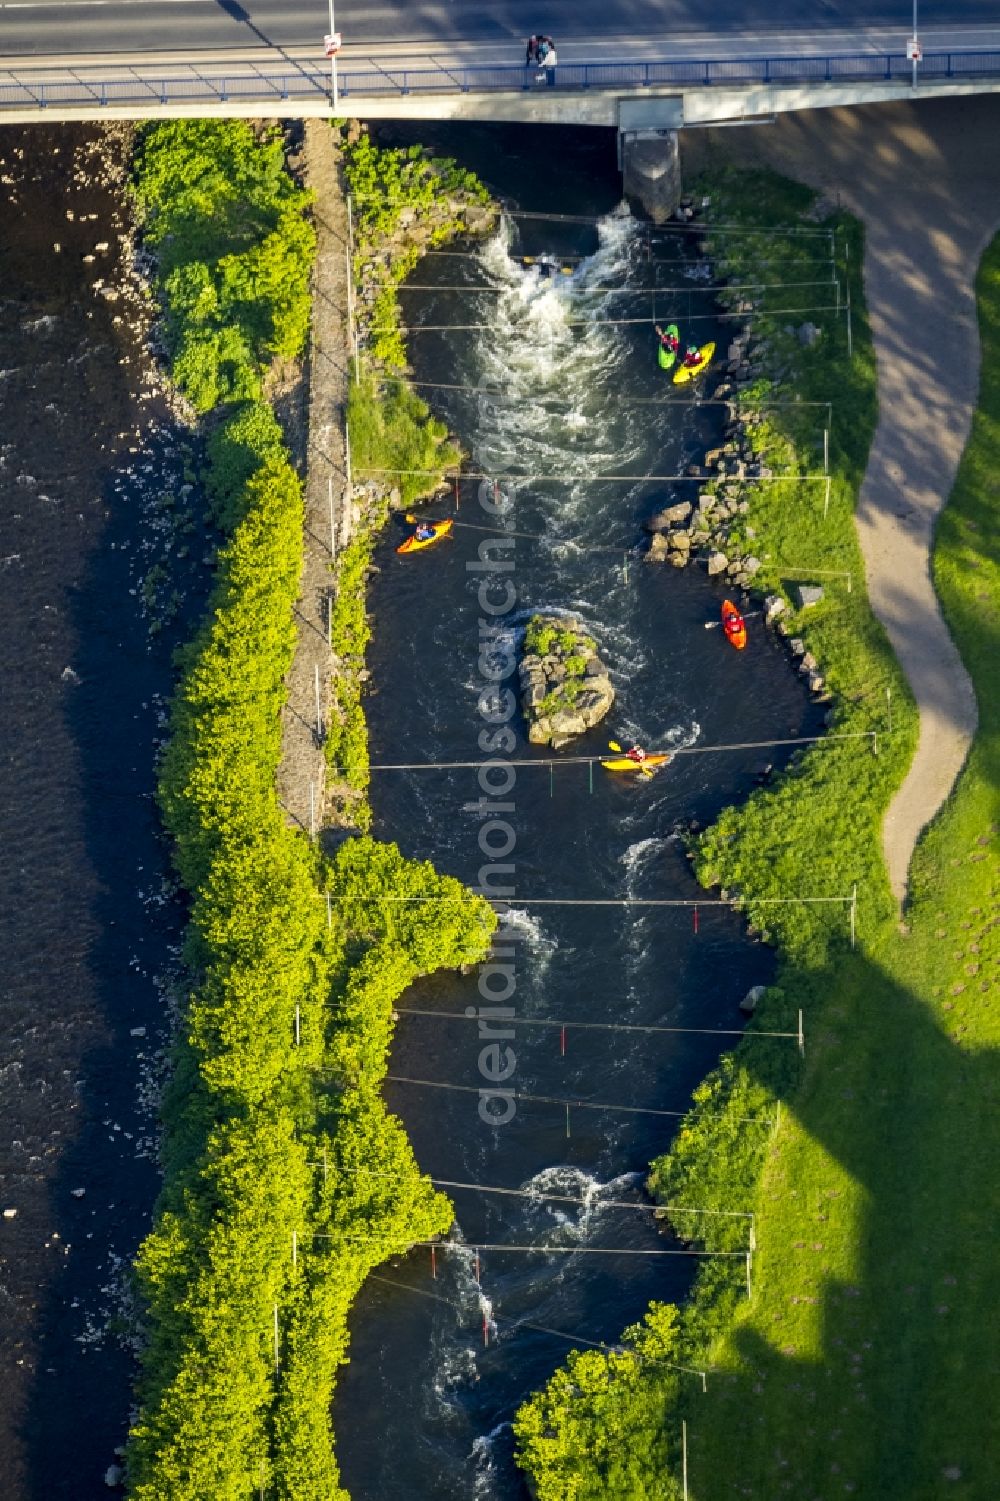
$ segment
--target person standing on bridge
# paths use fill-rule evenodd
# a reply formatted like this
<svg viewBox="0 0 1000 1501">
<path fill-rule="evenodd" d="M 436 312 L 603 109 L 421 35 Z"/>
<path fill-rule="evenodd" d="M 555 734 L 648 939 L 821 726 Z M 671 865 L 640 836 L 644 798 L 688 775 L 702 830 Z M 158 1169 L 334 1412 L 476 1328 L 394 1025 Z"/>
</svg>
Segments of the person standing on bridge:
<svg viewBox="0 0 1000 1501">
<path fill-rule="evenodd" d="M 535 83 L 540 83 L 544 77 L 546 82 L 550 87 L 555 85 L 555 70 L 557 63 L 557 56 L 554 42 L 551 37 L 544 36 L 537 38 L 536 57 L 538 68 Z"/>
<path fill-rule="evenodd" d="M 525 66 L 527 67 L 538 62 L 538 52 L 541 39 L 538 35 L 533 34 L 527 39 L 526 48 Z"/>
</svg>

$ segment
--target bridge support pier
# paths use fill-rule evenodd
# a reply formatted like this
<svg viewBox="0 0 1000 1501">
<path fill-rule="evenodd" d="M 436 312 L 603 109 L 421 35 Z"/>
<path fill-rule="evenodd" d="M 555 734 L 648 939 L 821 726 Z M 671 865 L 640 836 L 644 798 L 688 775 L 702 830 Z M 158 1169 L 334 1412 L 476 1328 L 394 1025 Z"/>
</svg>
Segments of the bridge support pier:
<svg viewBox="0 0 1000 1501">
<path fill-rule="evenodd" d="M 681 169 L 678 131 L 669 129 L 661 129 L 653 131 L 623 131 L 619 138 L 620 161 L 623 174 L 623 189 L 625 196 L 638 198 L 654 222 L 660 223 L 670 218 L 678 206 L 681 195 Z"/>
</svg>

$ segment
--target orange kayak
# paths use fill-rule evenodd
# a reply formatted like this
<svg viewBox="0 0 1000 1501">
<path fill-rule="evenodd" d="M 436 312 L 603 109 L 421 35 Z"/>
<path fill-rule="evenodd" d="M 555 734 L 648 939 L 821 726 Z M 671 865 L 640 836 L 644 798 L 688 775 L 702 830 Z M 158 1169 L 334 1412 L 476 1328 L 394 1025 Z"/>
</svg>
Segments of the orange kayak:
<svg viewBox="0 0 1000 1501">
<path fill-rule="evenodd" d="M 728 640 L 737 650 L 741 650 L 746 646 L 747 636 L 745 621 L 735 606 L 729 599 L 723 601 L 721 613 L 723 628 Z"/>
<path fill-rule="evenodd" d="M 453 526 L 453 521 L 450 517 L 439 521 L 425 523 L 432 533 L 429 537 L 421 538 L 414 532 L 395 550 L 399 554 L 405 554 L 424 549 L 433 545 L 451 533 Z"/>
</svg>

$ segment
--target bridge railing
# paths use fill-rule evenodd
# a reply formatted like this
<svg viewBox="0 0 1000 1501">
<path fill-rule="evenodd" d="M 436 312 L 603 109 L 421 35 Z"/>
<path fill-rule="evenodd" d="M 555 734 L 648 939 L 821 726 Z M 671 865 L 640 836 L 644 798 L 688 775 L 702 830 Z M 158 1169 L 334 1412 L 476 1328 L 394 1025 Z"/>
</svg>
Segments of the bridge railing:
<svg viewBox="0 0 1000 1501">
<path fill-rule="evenodd" d="M 43 81 L 28 73 L 0 72 L 0 109 L 147 107 L 154 113 L 157 105 L 255 103 L 329 98 L 330 70 L 310 64 L 277 67 L 252 66 L 221 74 L 195 66 L 160 76 L 143 69 L 92 77 L 79 70 L 57 80 Z M 780 56 L 775 58 L 648 60 L 561 64 L 554 70 L 554 84 L 560 91 L 637 90 L 653 87 L 685 88 L 860 81 L 910 81 L 913 66 L 903 53 L 868 53 L 821 56 Z M 382 67 L 369 63 L 347 64 L 337 72 L 341 98 L 420 94 L 546 91 L 550 85 L 545 70 L 515 65 L 446 66 L 428 58 L 406 68 Z M 919 78 L 925 82 L 1000 77 L 1000 50 L 926 52 L 919 66 Z"/>
<path fill-rule="evenodd" d="M 562 89 L 618 88 L 735 86 L 772 83 L 911 80 L 912 64 L 903 53 L 861 53 L 820 56 L 784 56 L 776 58 L 652 60 L 560 64 L 555 71 L 555 85 Z M 504 65 L 478 65 L 444 68 L 421 65 L 403 68 L 344 68 L 339 75 L 341 95 L 408 94 L 426 92 L 475 92 L 519 89 L 532 92 L 547 85 L 544 68 Z M 918 69 L 921 79 L 945 79 L 1000 75 L 1000 50 L 925 53 Z"/>
</svg>

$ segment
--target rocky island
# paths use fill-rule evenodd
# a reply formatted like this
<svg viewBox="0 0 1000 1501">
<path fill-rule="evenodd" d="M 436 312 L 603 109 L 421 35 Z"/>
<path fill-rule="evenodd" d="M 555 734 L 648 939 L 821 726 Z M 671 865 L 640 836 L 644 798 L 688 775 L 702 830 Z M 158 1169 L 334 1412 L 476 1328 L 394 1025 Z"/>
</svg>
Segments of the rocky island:
<svg viewBox="0 0 1000 1501">
<path fill-rule="evenodd" d="M 598 655 L 595 643 L 572 616 L 534 615 L 527 623 L 519 668 L 523 709 L 528 726 L 529 741 L 534 744 L 549 744 L 556 750 L 602 721 L 614 704 L 615 692 L 608 671 Z"/>
</svg>

